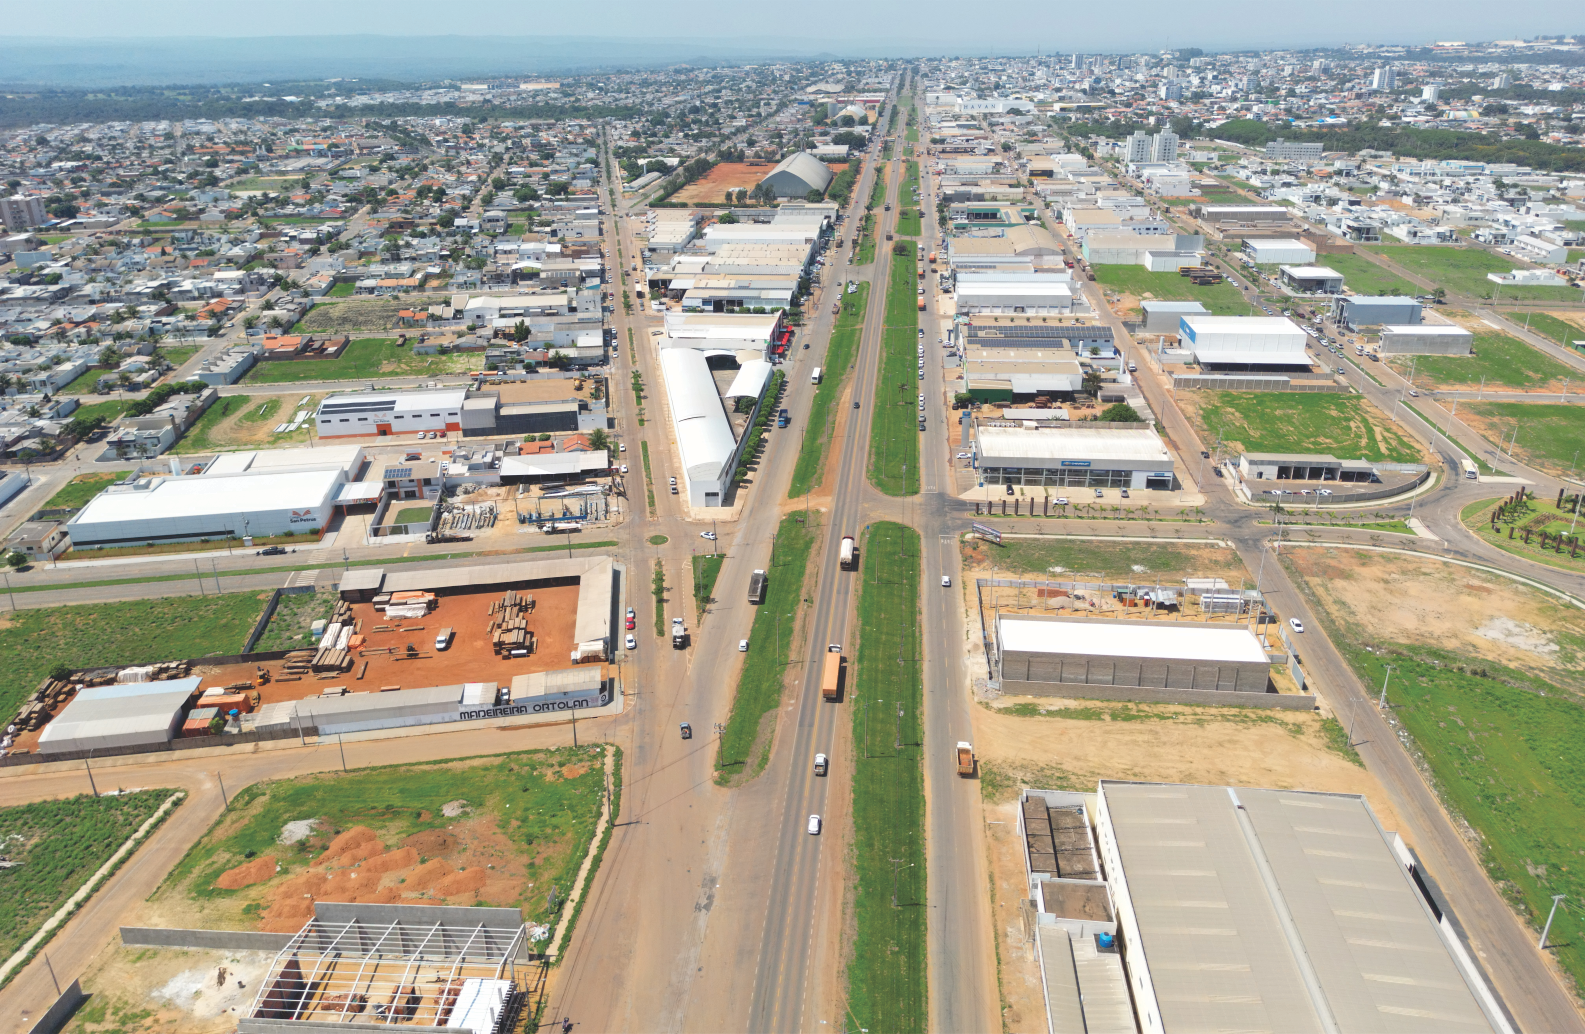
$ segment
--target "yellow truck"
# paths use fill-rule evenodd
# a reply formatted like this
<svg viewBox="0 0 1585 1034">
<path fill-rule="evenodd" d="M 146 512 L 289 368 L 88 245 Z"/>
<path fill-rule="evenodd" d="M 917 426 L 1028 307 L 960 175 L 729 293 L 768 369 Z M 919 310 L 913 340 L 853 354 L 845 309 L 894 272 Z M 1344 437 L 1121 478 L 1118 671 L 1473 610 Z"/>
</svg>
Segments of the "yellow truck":
<svg viewBox="0 0 1585 1034">
<path fill-rule="evenodd" d="M 827 653 L 823 667 L 821 685 L 822 699 L 829 701 L 835 701 L 839 699 L 842 664 L 842 654 L 833 650 Z"/>
</svg>

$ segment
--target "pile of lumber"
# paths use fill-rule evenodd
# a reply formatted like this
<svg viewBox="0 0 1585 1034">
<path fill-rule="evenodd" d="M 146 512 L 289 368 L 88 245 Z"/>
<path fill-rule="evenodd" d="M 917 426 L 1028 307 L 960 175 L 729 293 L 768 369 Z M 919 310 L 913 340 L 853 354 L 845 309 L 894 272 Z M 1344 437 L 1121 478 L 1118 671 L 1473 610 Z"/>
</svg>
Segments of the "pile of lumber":
<svg viewBox="0 0 1585 1034">
<path fill-rule="evenodd" d="M 282 680 L 292 677 L 299 677 L 309 673 L 313 670 L 312 665 L 317 654 L 317 650 L 297 650 L 289 653 L 282 659 Z"/>
<path fill-rule="evenodd" d="M 415 618 L 425 616 L 438 605 L 438 598 L 433 592 L 414 590 L 382 594 L 374 598 L 373 605 L 376 610 L 384 612 L 391 618 Z"/>
<path fill-rule="evenodd" d="M 309 667 L 314 673 L 327 672 L 340 672 L 348 669 L 352 662 L 352 649 L 349 644 L 356 633 L 356 622 L 342 623 L 334 622 L 327 626 Z"/>
<path fill-rule="evenodd" d="M 533 598 L 512 590 L 490 605 L 489 612 L 491 616 L 487 631 L 491 638 L 493 649 L 497 655 L 520 649 L 533 650 L 534 636 L 527 624 L 526 617 L 533 609 Z"/>
</svg>

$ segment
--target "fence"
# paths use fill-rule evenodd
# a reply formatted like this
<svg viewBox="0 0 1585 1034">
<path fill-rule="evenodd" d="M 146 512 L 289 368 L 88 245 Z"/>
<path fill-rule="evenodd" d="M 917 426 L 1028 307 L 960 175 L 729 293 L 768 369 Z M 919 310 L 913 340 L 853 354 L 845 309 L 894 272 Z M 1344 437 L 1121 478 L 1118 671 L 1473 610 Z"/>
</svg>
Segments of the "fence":
<svg viewBox="0 0 1585 1034">
<path fill-rule="evenodd" d="M 286 947 L 296 935 L 291 933 L 273 933 L 229 930 L 123 927 L 119 928 L 123 945 L 230 950 L 280 951 Z"/>
<path fill-rule="evenodd" d="M 249 655 L 253 653 L 253 648 L 262 636 L 271 620 L 283 595 L 295 595 L 315 592 L 313 585 L 279 588 L 275 589 L 246 641 L 242 654 Z M 256 659 L 276 659 L 278 658 L 261 656 Z"/>
<path fill-rule="evenodd" d="M 62 1029 L 80 1006 L 89 996 L 82 991 L 78 980 L 74 980 L 39 1018 L 29 1030 L 29 1034 L 55 1034 Z"/>
<path fill-rule="evenodd" d="M 169 753 L 193 749 L 297 738 L 308 735 L 318 736 L 318 726 L 310 724 L 297 726 L 232 734 L 185 737 L 163 743 L 44 754 L 9 755 L 0 759 L 0 768 L 57 762 L 82 760 L 86 761 L 138 754 Z"/>
<path fill-rule="evenodd" d="M 1345 384 L 1307 382 L 1295 383 L 1287 377 L 1243 377 L 1227 375 L 1181 375 L 1173 374 L 1172 379 L 1172 388 L 1253 391 L 1274 391 L 1308 393 L 1349 393 L 1354 390 Z"/>
</svg>

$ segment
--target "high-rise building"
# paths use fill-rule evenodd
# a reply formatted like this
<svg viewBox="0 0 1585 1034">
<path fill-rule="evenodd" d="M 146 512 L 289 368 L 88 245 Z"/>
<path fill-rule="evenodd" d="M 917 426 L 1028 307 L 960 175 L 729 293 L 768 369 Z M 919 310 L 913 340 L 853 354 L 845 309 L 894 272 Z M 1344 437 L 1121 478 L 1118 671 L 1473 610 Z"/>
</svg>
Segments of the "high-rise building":
<svg viewBox="0 0 1585 1034">
<path fill-rule="evenodd" d="M 1512 76 L 1506 73 L 1500 73 L 1490 82 L 1490 88 L 1494 90 L 1509 89 L 1512 85 Z"/>
<path fill-rule="evenodd" d="M 6 230 L 16 232 L 27 230 L 42 225 L 46 220 L 46 213 L 41 199 L 33 196 L 15 195 L 0 199 L 0 218 Z"/>
<path fill-rule="evenodd" d="M 1159 85 L 1159 99 L 1170 101 L 1180 101 L 1183 97 L 1183 85 L 1181 81 L 1175 80 L 1170 80 Z"/>
<path fill-rule="evenodd" d="M 1435 103 L 1439 101 L 1440 97 L 1440 86 L 1436 84 L 1423 85 L 1420 99 L 1424 102 Z"/>
<path fill-rule="evenodd" d="M 1392 64 L 1376 68 L 1373 74 L 1370 89 L 1384 91 L 1392 91 L 1397 89 L 1397 70 Z"/>
<path fill-rule="evenodd" d="M 1246 75 L 1239 80 L 1239 87 L 1241 92 L 1248 93 L 1257 92 L 1260 88 L 1260 83 L 1257 76 L 1250 75 Z"/>
<path fill-rule="evenodd" d="M 1142 131 L 1137 131 L 1125 140 L 1126 151 L 1125 160 L 1130 163 L 1143 163 L 1151 160 L 1152 144 L 1152 138 Z"/>
<path fill-rule="evenodd" d="M 1151 138 L 1150 156 L 1149 160 L 1154 163 L 1169 163 L 1176 160 L 1179 141 L 1179 137 L 1171 131 L 1165 129 Z"/>
</svg>

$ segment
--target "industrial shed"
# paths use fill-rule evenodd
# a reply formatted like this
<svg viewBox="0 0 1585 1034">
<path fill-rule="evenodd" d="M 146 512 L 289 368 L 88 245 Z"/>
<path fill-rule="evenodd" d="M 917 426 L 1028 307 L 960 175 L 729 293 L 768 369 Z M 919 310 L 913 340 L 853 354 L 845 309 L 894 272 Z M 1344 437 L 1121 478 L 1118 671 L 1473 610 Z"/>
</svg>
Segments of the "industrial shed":
<svg viewBox="0 0 1585 1034">
<path fill-rule="evenodd" d="M 200 687 L 201 678 L 190 677 L 176 680 L 96 686 L 83 688 L 39 736 L 38 751 L 43 755 L 136 748 L 158 748 L 171 741 L 182 719 L 184 707 Z"/>
<path fill-rule="evenodd" d="M 995 630 L 1001 680 L 1022 683 L 1021 692 L 1039 692 L 1038 684 L 1069 684 L 1154 689 L 1265 693 L 1271 664 L 1259 640 L 1245 627 L 1173 622 L 1105 621 L 1004 616 L 998 619 Z"/>
<path fill-rule="evenodd" d="M 800 151 L 785 158 L 762 180 L 762 184 L 768 184 L 779 197 L 803 197 L 811 191 L 820 191 L 822 195 L 834 178 L 834 174 L 827 165 L 808 152 Z"/>
<path fill-rule="evenodd" d="M 1386 354 L 1468 355 L 1472 352 L 1474 333 L 1459 326 L 1418 324 L 1397 326 L 1390 325 L 1381 327 L 1380 352 Z"/>
<path fill-rule="evenodd" d="M 340 696 L 307 697 L 297 702 L 297 713 L 303 724 L 317 727 L 320 735 L 324 735 L 457 721 L 466 686 L 454 685 L 385 692 L 358 692 Z M 494 684 L 488 684 L 493 704 Z"/>
</svg>

